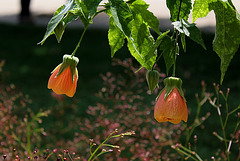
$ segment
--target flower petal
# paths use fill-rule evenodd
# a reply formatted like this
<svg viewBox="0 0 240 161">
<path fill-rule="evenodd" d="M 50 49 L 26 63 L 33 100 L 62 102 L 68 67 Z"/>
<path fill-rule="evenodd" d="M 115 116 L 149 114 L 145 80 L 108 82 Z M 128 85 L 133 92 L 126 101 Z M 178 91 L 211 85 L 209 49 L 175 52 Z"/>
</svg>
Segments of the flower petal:
<svg viewBox="0 0 240 161">
<path fill-rule="evenodd" d="M 69 67 L 64 70 L 60 75 L 56 76 L 60 68 L 58 67 L 53 73 L 50 77 L 49 80 L 48 84 L 48 88 L 53 90 L 56 94 L 65 94 L 72 89 L 73 83 L 72 84 L 71 72 Z"/>
<path fill-rule="evenodd" d="M 75 95 L 76 90 L 78 77 L 78 72 L 76 68 L 76 72 L 74 77 L 74 81 L 69 91 L 64 94 L 68 95 L 66 96 L 73 97 L 74 93 Z"/>
<path fill-rule="evenodd" d="M 171 92 L 166 99 L 166 100 L 164 99 L 165 95 L 165 88 L 159 97 L 154 108 L 154 118 L 159 122 L 166 122 L 168 121 L 175 124 L 182 122 L 180 121 L 182 120 L 186 122 L 187 122 L 188 117 L 188 113 L 187 106 L 185 100 L 180 94 L 177 88 L 174 88 Z"/>
</svg>

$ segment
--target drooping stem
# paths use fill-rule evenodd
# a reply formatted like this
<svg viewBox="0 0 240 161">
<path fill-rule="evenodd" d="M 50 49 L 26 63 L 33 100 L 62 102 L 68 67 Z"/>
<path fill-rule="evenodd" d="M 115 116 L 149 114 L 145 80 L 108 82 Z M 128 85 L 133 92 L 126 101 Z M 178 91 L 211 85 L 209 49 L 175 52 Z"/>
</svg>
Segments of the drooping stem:
<svg viewBox="0 0 240 161">
<path fill-rule="evenodd" d="M 181 20 L 180 19 L 180 15 L 182 3 L 182 0 L 180 0 L 180 2 L 178 10 L 178 14 L 177 21 Z"/>
<path fill-rule="evenodd" d="M 175 77 L 176 69 L 176 65 L 177 55 L 179 54 L 178 51 L 179 53 L 178 39 L 179 32 L 174 29 L 174 34 L 173 32 L 172 38 L 176 39 L 172 41 L 176 41 L 174 43 L 174 58 L 173 71 L 172 76 Z"/>
<path fill-rule="evenodd" d="M 78 49 L 82 41 L 84 35 L 86 31 L 88 26 L 87 25 L 84 29 L 84 30 L 79 40 L 79 41 L 71 55 L 73 57 Z"/>
<path fill-rule="evenodd" d="M 173 72 L 172 76 L 175 77 L 176 67 L 176 61 L 179 48 L 178 44 L 178 40 L 179 32 L 174 29 L 173 38 L 175 35 L 175 44 L 174 48 L 175 46 L 174 61 L 173 68 Z M 180 15 L 182 3 L 182 0 L 180 0 L 179 9 L 178 7 L 178 12 L 177 21 L 181 20 L 180 19 Z"/>
</svg>

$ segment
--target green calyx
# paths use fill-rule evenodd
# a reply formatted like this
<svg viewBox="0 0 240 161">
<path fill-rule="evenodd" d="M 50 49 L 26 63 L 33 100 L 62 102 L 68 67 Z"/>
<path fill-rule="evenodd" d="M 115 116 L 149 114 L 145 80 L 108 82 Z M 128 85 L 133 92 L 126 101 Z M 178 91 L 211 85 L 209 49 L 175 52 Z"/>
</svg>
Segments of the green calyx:
<svg viewBox="0 0 240 161">
<path fill-rule="evenodd" d="M 158 85 L 159 79 L 159 72 L 155 70 L 151 70 L 147 72 L 146 77 L 149 89 L 150 89 L 151 92 L 151 94 Z"/>
<path fill-rule="evenodd" d="M 74 78 L 76 73 L 76 67 L 79 61 L 80 60 L 76 57 L 71 55 L 65 54 L 63 57 L 63 61 L 58 72 L 56 76 L 59 76 L 63 71 L 69 67 L 71 72 L 72 82 L 74 82 Z"/>
<path fill-rule="evenodd" d="M 174 77 L 169 77 L 164 79 L 165 90 L 165 94 L 164 98 L 166 101 L 166 99 L 174 88 L 177 88 L 181 96 L 185 99 L 184 96 L 184 94 L 181 87 L 182 85 L 182 80 L 180 78 Z"/>
</svg>

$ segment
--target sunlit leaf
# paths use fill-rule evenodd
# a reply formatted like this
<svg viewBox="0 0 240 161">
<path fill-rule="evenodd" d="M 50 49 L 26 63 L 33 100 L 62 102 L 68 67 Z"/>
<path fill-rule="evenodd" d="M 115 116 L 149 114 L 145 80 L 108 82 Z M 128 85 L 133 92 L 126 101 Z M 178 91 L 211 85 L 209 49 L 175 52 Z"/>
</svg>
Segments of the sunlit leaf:
<svg viewBox="0 0 240 161">
<path fill-rule="evenodd" d="M 176 53 L 175 52 L 175 41 L 170 38 L 169 36 L 165 36 L 160 45 L 160 50 L 162 50 L 164 58 L 164 59 L 166 66 L 166 70 L 167 76 L 169 71 L 169 70 L 175 62 Z"/>
<path fill-rule="evenodd" d="M 142 17 L 145 23 L 150 27 L 156 32 L 160 35 L 159 26 L 159 21 L 157 17 L 156 16 L 155 17 L 153 13 L 148 10 L 149 5 L 148 4 L 147 5 L 145 1 L 141 0 L 137 0 L 133 2 L 131 6 L 130 6 L 133 12 L 134 15 L 134 13 L 137 14 L 141 14 Z"/>
<path fill-rule="evenodd" d="M 79 17 L 79 16 L 74 14 L 70 12 L 68 12 L 68 13 L 64 18 L 63 20 L 65 28 L 66 26 L 66 25 L 72 22 L 73 21 L 78 19 Z"/>
<path fill-rule="evenodd" d="M 194 0 L 193 8 L 192 12 L 194 13 L 192 13 L 193 21 L 194 22 L 197 20 L 195 19 L 201 18 L 207 16 L 207 15 L 211 10 L 209 8 L 209 4 L 215 1 L 218 1 L 216 0 Z"/>
<path fill-rule="evenodd" d="M 116 26 L 128 37 L 131 37 L 131 33 L 132 27 L 133 16 L 131 11 L 127 3 L 122 0 L 110 0 L 110 11 L 113 18 Z"/>
<path fill-rule="evenodd" d="M 187 21 L 183 19 L 182 19 L 179 21 L 174 22 L 171 24 L 173 24 L 175 29 L 177 29 L 180 33 L 184 34 L 189 37 L 194 41 L 201 45 L 205 50 L 206 48 L 202 38 L 200 30 L 198 29 L 194 23 L 190 23 Z"/>
<path fill-rule="evenodd" d="M 159 47 L 165 36 L 167 36 L 167 34 L 171 31 L 167 31 L 163 33 L 159 36 L 158 37 L 156 40 L 156 41 L 150 51 L 146 57 L 145 61 L 146 60 L 147 63 L 149 59 L 150 61 L 150 58 L 156 54 L 157 53 L 155 53 L 158 47 Z"/>
<path fill-rule="evenodd" d="M 65 5 L 60 7 L 56 12 L 49 22 L 47 28 L 46 32 L 43 38 L 39 44 L 43 44 L 48 37 L 54 32 L 54 30 L 58 25 L 64 17 L 68 11 L 72 9 L 73 5 L 74 5 L 73 0 L 69 0 Z"/>
<path fill-rule="evenodd" d="M 115 54 L 124 44 L 125 35 L 123 33 L 119 28 L 115 26 L 114 20 L 112 16 L 110 16 L 109 21 L 109 27 L 108 36 L 109 44 L 111 48 L 111 56 L 112 58 Z"/>
<path fill-rule="evenodd" d="M 156 59 L 157 53 L 156 53 L 149 58 L 147 62 L 146 59 L 151 50 L 154 45 L 154 40 L 147 26 L 144 22 L 143 19 L 140 14 L 137 14 L 134 18 L 132 34 L 132 39 L 129 39 L 128 37 L 128 47 L 133 57 L 144 67 L 149 70 L 151 70 L 153 65 L 154 64 Z"/>
<path fill-rule="evenodd" d="M 96 13 L 97 9 L 97 8 L 99 4 L 102 0 L 83 0 L 82 2 L 84 3 L 87 8 L 89 12 L 89 16 L 91 17 Z"/>
<path fill-rule="evenodd" d="M 228 2 L 219 1 L 210 4 L 211 9 L 213 9 L 215 14 L 216 20 L 216 30 L 215 37 L 213 43 L 213 48 L 216 53 L 217 53 L 221 60 L 221 68 L 220 66 L 221 72 L 221 78 L 220 82 L 222 83 L 226 72 L 231 60 L 235 54 L 239 47 L 240 41 L 240 17 L 238 12 L 234 9 L 232 7 Z"/>
<path fill-rule="evenodd" d="M 72 9 L 74 10 L 69 11 L 75 15 L 78 15 L 80 18 L 85 28 L 91 23 L 92 23 L 92 20 L 90 16 L 89 17 L 89 12 L 87 8 L 83 2 L 79 0 L 76 0 L 76 8 Z"/>
<path fill-rule="evenodd" d="M 192 5 L 191 0 L 181 0 L 183 1 L 177 0 L 166 0 L 167 6 L 170 11 L 171 16 L 170 20 L 173 22 L 177 21 L 181 19 L 185 19 L 187 20 L 189 16 L 190 12 L 191 8 L 192 10 Z M 179 13 L 180 11 L 180 15 Z"/>
<path fill-rule="evenodd" d="M 58 42 L 59 44 L 60 42 L 65 29 L 64 24 L 64 23 L 65 22 L 61 21 L 54 30 L 54 33 Z"/>
</svg>

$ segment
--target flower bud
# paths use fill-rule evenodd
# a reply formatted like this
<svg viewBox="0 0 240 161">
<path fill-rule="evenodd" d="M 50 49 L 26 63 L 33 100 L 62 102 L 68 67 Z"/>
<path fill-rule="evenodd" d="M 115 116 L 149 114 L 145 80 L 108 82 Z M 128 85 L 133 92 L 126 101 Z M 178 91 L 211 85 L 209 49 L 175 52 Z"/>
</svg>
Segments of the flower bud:
<svg viewBox="0 0 240 161">
<path fill-rule="evenodd" d="M 160 93 L 157 99 L 154 110 L 154 118 L 159 122 L 166 122 L 168 121 L 175 124 L 180 123 L 182 119 L 183 120 L 187 123 L 188 116 L 188 112 L 186 102 L 183 93 L 182 88 L 181 90 L 182 80 L 179 78 L 173 77 L 169 77 L 164 80 L 165 87 Z"/>
<path fill-rule="evenodd" d="M 159 79 L 159 72 L 155 70 L 150 70 L 152 71 L 148 71 L 146 75 L 146 79 L 147 79 L 148 86 L 151 92 L 151 94 L 158 85 Z"/>
</svg>

